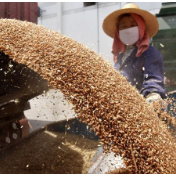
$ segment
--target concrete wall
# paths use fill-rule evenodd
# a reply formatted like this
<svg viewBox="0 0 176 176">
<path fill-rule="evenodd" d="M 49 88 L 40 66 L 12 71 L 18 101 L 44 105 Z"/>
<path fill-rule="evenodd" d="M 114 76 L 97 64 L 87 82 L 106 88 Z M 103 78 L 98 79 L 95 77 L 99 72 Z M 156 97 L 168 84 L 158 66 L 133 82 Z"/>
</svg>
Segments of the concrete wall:
<svg viewBox="0 0 176 176">
<path fill-rule="evenodd" d="M 99 2 L 95 5 L 84 7 L 84 2 L 39 2 L 38 4 L 42 11 L 42 15 L 38 19 L 38 24 L 41 24 L 46 27 L 55 30 L 55 31 L 59 30 L 62 34 L 70 37 L 75 40 L 84 44 L 97 53 L 98 53 L 105 59 L 112 61 L 112 57 L 111 50 L 113 40 L 104 33 L 102 28 L 102 24 L 105 17 L 112 12 L 119 9 L 123 7 L 127 2 Z M 153 14 L 158 14 L 161 7 L 162 2 L 133 2 L 136 4 L 142 9 L 149 11 Z"/>
</svg>

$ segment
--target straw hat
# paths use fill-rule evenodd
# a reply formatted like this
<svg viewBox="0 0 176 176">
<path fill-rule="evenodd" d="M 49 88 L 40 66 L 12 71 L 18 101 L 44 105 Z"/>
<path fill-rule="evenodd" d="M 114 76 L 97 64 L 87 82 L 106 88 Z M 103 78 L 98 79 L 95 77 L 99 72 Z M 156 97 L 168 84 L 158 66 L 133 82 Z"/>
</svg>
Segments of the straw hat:
<svg viewBox="0 0 176 176">
<path fill-rule="evenodd" d="M 123 14 L 130 13 L 134 13 L 140 15 L 144 20 L 146 26 L 146 30 L 149 36 L 149 38 L 151 38 L 157 34 L 159 26 L 157 18 L 152 14 L 147 11 L 141 9 L 135 4 L 130 3 L 128 4 L 127 4 L 121 9 L 113 12 L 107 16 L 104 20 L 103 25 L 103 29 L 106 34 L 111 37 L 114 38 L 114 37 L 117 27 L 119 15 L 120 17 Z"/>
</svg>

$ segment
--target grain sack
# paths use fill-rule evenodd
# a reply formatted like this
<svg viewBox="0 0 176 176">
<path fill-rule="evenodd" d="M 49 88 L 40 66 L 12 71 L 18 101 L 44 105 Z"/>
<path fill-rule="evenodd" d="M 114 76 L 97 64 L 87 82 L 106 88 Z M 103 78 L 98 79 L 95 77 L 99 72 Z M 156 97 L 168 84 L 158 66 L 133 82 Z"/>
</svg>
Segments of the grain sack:
<svg viewBox="0 0 176 176">
<path fill-rule="evenodd" d="M 155 174 L 153 173 L 163 174 L 176 173 L 176 153 L 175 140 L 167 129 L 164 124 L 159 118 L 153 107 L 148 105 L 144 98 L 138 92 L 135 87 L 133 87 L 109 64 L 94 52 L 88 48 L 66 36 L 43 27 L 32 23 L 15 20 L 0 19 L 0 49 L 7 55 L 15 61 L 26 65 L 33 70 L 38 73 L 49 82 L 50 86 L 56 89 L 60 89 L 63 93 L 66 99 L 72 103 L 79 119 L 93 127 L 94 130 L 101 140 L 105 151 L 109 152 L 113 151 L 117 155 L 121 155 L 128 170 L 133 173 Z"/>
</svg>

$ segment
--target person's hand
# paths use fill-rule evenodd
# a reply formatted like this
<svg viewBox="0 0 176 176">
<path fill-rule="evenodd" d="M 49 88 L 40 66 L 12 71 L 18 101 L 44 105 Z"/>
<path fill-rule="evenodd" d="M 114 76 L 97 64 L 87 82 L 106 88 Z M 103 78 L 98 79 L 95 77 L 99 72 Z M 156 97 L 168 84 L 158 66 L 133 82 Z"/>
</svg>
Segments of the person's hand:
<svg viewBox="0 0 176 176">
<path fill-rule="evenodd" d="M 161 110 L 163 111 L 167 111 L 167 104 L 161 97 L 158 93 L 149 93 L 151 94 L 147 95 L 146 100 L 149 104 L 152 102 L 156 104 L 159 104 L 161 106 Z"/>
<path fill-rule="evenodd" d="M 162 99 L 160 95 L 157 93 L 150 93 L 150 94 L 146 96 L 146 100 L 149 104 L 150 103 L 153 101 L 158 101 Z"/>
</svg>

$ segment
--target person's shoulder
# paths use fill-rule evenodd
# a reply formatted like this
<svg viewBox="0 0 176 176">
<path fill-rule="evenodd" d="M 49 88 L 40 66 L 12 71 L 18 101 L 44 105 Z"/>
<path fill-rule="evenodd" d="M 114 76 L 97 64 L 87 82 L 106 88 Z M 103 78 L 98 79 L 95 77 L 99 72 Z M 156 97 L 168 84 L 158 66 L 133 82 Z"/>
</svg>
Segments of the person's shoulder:
<svg viewBox="0 0 176 176">
<path fill-rule="evenodd" d="M 162 57 L 162 55 L 160 51 L 156 48 L 153 46 L 149 45 L 148 49 L 143 53 L 146 57 L 147 56 L 152 57 L 150 56 L 157 57 Z"/>
<path fill-rule="evenodd" d="M 153 46 L 149 45 L 148 49 L 143 53 L 154 53 L 161 54 L 159 50 Z"/>
</svg>

